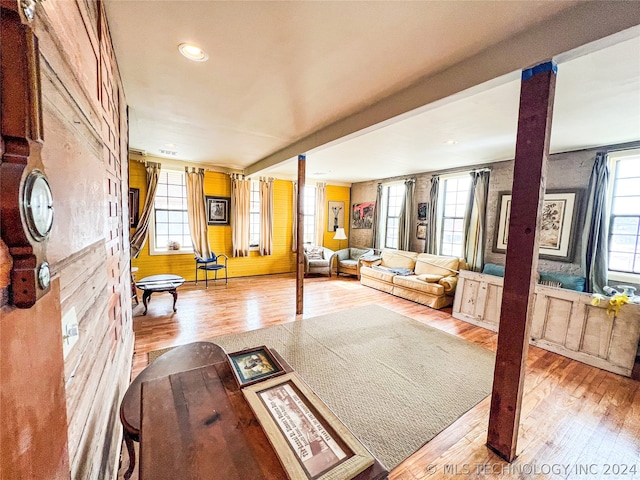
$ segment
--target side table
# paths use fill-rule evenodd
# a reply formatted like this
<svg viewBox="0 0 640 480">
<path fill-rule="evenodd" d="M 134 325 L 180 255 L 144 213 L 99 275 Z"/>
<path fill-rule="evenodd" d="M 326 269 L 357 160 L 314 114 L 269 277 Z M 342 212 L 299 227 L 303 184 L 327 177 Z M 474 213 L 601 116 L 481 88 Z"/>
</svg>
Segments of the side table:
<svg viewBox="0 0 640 480">
<path fill-rule="evenodd" d="M 156 292 L 167 292 L 171 293 L 174 299 L 173 304 L 173 311 L 176 312 L 176 304 L 178 296 L 177 287 L 182 286 L 186 280 L 182 277 L 177 275 L 167 274 L 163 274 L 146 277 L 135 283 L 135 286 L 143 291 L 142 301 L 145 308 L 143 315 L 146 315 L 147 311 L 148 303 L 152 294 Z"/>
</svg>

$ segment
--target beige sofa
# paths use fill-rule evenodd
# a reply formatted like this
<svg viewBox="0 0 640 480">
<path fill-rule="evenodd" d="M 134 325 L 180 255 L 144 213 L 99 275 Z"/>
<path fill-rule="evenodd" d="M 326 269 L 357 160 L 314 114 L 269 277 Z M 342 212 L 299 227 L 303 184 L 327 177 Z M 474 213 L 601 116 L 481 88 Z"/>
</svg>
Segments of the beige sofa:
<svg viewBox="0 0 640 480">
<path fill-rule="evenodd" d="M 398 250 L 384 249 L 381 254 L 381 260 L 375 262 L 368 266 L 362 266 L 360 271 L 361 284 L 437 309 L 452 305 L 458 280 L 458 271 L 467 267 L 464 259 Z"/>
</svg>

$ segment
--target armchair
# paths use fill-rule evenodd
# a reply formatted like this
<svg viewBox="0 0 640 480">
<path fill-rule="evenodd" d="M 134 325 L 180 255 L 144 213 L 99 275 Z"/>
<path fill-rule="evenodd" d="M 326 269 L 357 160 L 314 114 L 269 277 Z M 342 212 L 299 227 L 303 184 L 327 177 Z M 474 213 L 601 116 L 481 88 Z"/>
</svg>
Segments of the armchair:
<svg viewBox="0 0 640 480">
<path fill-rule="evenodd" d="M 198 285 L 198 274 L 199 270 L 204 270 L 206 288 L 208 288 L 208 273 L 212 270 L 214 273 L 214 282 L 217 282 L 218 271 L 224 270 L 225 278 L 225 284 L 229 283 L 228 282 L 227 266 L 228 256 L 224 254 L 216 255 L 212 253 L 212 257 L 207 259 L 203 259 L 195 255 L 196 268 L 195 272 L 196 274 L 195 284 Z"/>
<path fill-rule="evenodd" d="M 327 274 L 331 278 L 331 274 L 334 251 L 325 247 L 306 245 L 304 248 L 304 272 L 305 276 L 309 274 Z"/>
<path fill-rule="evenodd" d="M 336 258 L 336 274 L 338 275 L 342 273 L 350 275 L 354 275 L 358 278 L 360 278 L 360 257 L 364 255 L 374 254 L 374 250 L 372 249 L 350 247 L 337 251 L 334 255 Z"/>
</svg>

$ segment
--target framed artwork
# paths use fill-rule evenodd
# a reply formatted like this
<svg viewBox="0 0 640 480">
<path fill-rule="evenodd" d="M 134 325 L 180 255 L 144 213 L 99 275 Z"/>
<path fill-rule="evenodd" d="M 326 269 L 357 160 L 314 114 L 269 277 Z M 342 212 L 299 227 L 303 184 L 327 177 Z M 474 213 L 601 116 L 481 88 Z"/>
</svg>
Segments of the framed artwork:
<svg viewBox="0 0 640 480">
<path fill-rule="evenodd" d="M 572 261 L 576 232 L 576 224 L 581 194 L 581 190 L 568 190 L 564 191 L 550 191 L 545 194 L 543 202 L 539 239 L 539 257 L 559 261 Z M 511 192 L 500 192 L 498 206 L 498 221 L 496 225 L 493 252 L 506 252 L 511 204 Z"/>
<path fill-rule="evenodd" d="M 207 225 L 229 225 L 230 197 L 205 196 L 206 203 L 207 221 Z"/>
<path fill-rule="evenodd" d="M 240 388 L 247 386 L 274 376 L 281 375 L 285 373 L 283 368 L 274 356 L 266 346 L 257 347 L 246 349 L 228 354 L 228 360 L 237 382 Z"/>
<path fill-rule="evenodd" d="M 418 224 L 417 227 L 417 238 L 423 240 L 425 240 L 427 236 L 427 224 Z"/>
<path fill-rule="evenodd" d="M 285 375 L 253 385 L 242 390 L 246 398 L 291 480 L 323 480 L 350 479 L 363 471 L 374 463 L 374 459 L 368 451 L 353 435 L 336 416 L 313 392 L 296 373 L 290 373 Z"/>
<path fill-rule="evenodd" d="M 358 229 L 371 229 L 373 225 L 373 219 L 375 206 L 375 202 L 367 202 L 365 203 L 354 204 L 352 208 L 352 219 L 351 228 Z"/>
<path fill-rule="evenodd" d="M 139 188 L 129 188 L 129 214 L 130 228 L 136 228 L 138 224 L 139 220 Z"/>
<path fill-rule="evenodd" d="M 336 201 L 328 201 L 328 231 L 333 232 L 340 228 L 344 228 L 344 202 Z"/>
<path fill-rule="evenodd" d="M 427 220 L 427 214 L 429 206 L 429 203 L 418 203 L 418 211 L 417 209 L 418 215 L 418 220 L 421 221 Z"/>
</svg>

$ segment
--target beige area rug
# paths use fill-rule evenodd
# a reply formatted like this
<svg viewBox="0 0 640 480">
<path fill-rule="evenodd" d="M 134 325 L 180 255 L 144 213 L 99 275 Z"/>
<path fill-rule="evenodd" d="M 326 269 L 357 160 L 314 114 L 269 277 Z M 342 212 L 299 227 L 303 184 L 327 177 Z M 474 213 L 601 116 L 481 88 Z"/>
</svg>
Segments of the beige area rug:
<svg viewBox="0 0 640 480">
<path fill-rule="evenodd" d="M 262 345 L 277 350 L 358 438 L 389 470 L 395 467 L 490 393 L 495 357 L 494 353 L 474 344 L 378 306 L 370 305 L 336 313 L 242 333 L 210 339 L 229 352 Z M 158 355 L 151 351 L 150 360 Z"/>
</svg>

